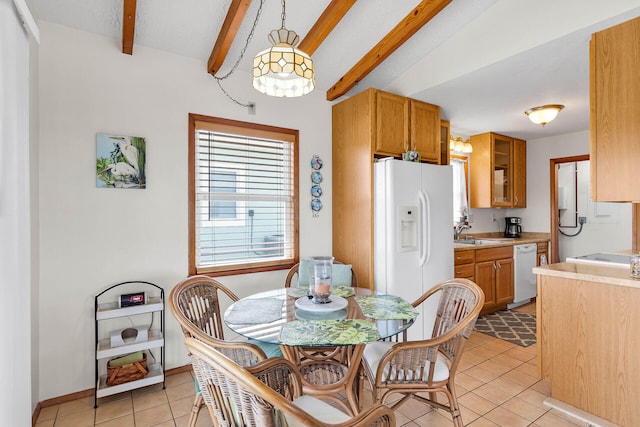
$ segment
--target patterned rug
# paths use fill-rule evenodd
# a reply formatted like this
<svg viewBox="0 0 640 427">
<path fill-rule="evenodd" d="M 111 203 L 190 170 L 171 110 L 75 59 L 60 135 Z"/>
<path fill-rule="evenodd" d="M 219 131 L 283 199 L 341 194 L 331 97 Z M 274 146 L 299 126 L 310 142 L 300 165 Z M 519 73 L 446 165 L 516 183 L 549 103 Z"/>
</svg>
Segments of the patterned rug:
<svg viewBox="0 0 640 427">
<path fill-rule="evenodd" d="M 505 310 L 482 316 L 478 318 L 474 330 L 501 339 L 520 346 L 527 347 L 536 342 L 536 317 L 530 314 L 509 310 Z"/>
</svg>

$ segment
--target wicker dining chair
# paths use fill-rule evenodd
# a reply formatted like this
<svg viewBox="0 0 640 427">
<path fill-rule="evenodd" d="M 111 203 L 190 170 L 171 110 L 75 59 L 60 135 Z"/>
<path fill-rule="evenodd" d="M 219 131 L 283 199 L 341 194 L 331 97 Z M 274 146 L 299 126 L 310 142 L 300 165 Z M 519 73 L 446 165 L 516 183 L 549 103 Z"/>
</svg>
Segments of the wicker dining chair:
<svg viewBox="0 0 640 427">
<path fill-rule="evenodd" d="M 337 391 L 347 379 L 350 358 L 353 350 L 350 346 L 308 347 L 299 346 L 299 347 L 289 349 L 289 357 L 300 359 L 300 369 L 304 382 L 314 388 L 327 390 L 323 398 L 353 413 L 355 412 L 355 404 L 353 400 L 345 404 L 339 395 Z M 289 271 L 285 279 L 284 287 L 289 288 L 300 280 L 299 275 L 301 263 L 296 263 Z M 356 273 L 351 268 L 351 287 L 358 287 L 358 282 Z M 346 265 L 339 261 L 334 261 L 334 265 Z"/>
<path fill-rule="evenodd" d="M 255 364 L 272 356 L 282 356 L 279 346 L 261 343 L 259 345 L 246 341 L 232 341 L 229 346 L 224 346 L 224 336 L 223 321 L 220 311 L 220 299 L 223 295 L 234 303 L 239 299 L 233 292 L 216 280 L 206 276 L 192 276 L 178 283 L 172 290 L 169 297 L 170 310 L 180 325 L 185 337 L 193 337 L 199 340 L 216 346 L 239 365 L 248 366 Z M 189 427 L 196 425 L 199 412 L 204 403 L 196 382 L 196 395 L 188 423 Z"/>
<path fill-rule="evenodd" d="M 285 283 L 284 284 L 285 288 L 291 287 L 292 283 L 297 283 L 293 280 L 299 280 L 299 275 L 300 263 L 296 263 L 293 267 L 291 267 L 285 279 Z M 356 287 L 358 286 L 358 282 L 357 277 L 355 271 L 351 268 L 351 286 Z M 334 261 L 334 264 L 340 265 L 344 265 L 344 263 L 338 261 Z"/>
<path fill-rule="evenodd" d="M 395 417 L 393 411 L 381 404 L 374 404 L 356 416 L 351 417 L 327 403 L 310 396 L 301 394 L 302 387 L 299 373 L 295 365 L 283 358 L 271 358 L 249 367 L 241 367 L 223 354 L 204 343 L 192 338 L 186 338 L 185 343 L 190 353 L 195 374 L 201 388 L 203 397 L 214 423 L 220 426 L 316 426 L 320 427 L 339 426 L 368 426 L 385 427 L 395 426 Z"/>
<path fill-rule="evenodd" d="M 443 409 L 451 413 L 454 426 L 459 427 L 463 425 L 454 385 L 456 371 L 464 349 L 465 344 L 471 333 L 484 302 L 484 295 L 481 289 L 472 281 L 465 279 L 452 279 L 439 284 L 427 292 L 412 304 L 415 308 L 429 298 L 439 298 L 434 328 L 431 338 L 423 340 L 398 342 L 380 341 L 366 345 L 362 360 L 363 371 L 372 388 L 374 402 L 386 403 L 393 394 L 400 393 L 402 397 L 391 405 L 391 409 L 395 409 L 412 397 L 436 408 Z M 438 401 L 437 396 L 441 391 L 447 398 L 447 404 Z M 428 398 L 417 394 L 422 392 L 428 393 Z"/>
</svg>

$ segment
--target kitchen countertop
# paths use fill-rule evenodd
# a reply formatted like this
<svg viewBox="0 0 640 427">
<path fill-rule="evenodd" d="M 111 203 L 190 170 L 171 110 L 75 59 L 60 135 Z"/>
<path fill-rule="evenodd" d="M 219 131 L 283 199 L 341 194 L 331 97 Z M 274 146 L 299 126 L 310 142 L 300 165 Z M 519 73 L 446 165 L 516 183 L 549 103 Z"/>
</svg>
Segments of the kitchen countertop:
<svg viewBox="0 0 640 427">
<path fill-rule="evenodd" d="M 459 243 L 454 243 L 454 251 L 469 250 L 489 248 L 504 246 L 510 246 L 522 244 L 548 242 L 551 237 L 550 233 L 528 232 L 523 232 L 519 238 L 512 238 L 507 241 L 496 241 L 495 243 L 478 245 Z M 477 239 L 507 239 L 502 232 L 494 232 L 492 233 L 462 233 L 461 238 L 469 237 Z"/>
<path fill-rule="evenodd" d="M 640 279 L 632 279 L 630 276 L 630 270 L 629 268 L 570 262 L 562 262 L 533 268 L 533 273 L 539 275 L 551 276 L 616 285 L 636 288 L 640 288 Z"/>
</svg>

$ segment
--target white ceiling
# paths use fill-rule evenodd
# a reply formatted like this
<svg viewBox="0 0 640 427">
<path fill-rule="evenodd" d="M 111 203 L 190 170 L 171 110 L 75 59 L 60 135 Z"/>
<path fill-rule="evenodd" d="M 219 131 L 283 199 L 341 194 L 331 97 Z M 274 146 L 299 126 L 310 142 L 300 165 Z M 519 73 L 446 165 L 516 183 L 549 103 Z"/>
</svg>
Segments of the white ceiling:
<svg viewBox="0 0 640 427">
<path fill-rule="evenodd" d="M 640 15 L 640 0 L 454 0 L 444 10 L 349 92 L 347 96 L 369 87 L 376 87 L 442 106 L 442 117 L 451 120 L 452 134 L 466 137 L 478 133 L 493 131 L 528 140 L 589 129 L 589 40 L 592 33 Z M 133 56 L 137 46 L 145 46 L 201 59 L 206 74 L 206 64 L 231 0 L 138 0 Z M 317 90 L 325 92 L 418 4 L 419 0 L 361 0 L 355 4 L 312 57 L 317 70 Z M 103 35 L 121 40 L 122 0 L 29 0 L 28 4 L 36 18 Z M 253 55 L 268 46 L 267 33 L 280 27 L 281 1 L 265 0 L 253 37 L 237 69 L 249 73 Z M 286 4 L 286 27 L 299 33 L 301 40 L 331 0 L 289 0 Z M 253 0 L 220 74 L 227 73 L 239 57 L 259 8 L 261 0 Z M 547 103 L 560 103 L 566 106 L 556 120 L 544 127 L 530 123 L 524 114 L 525 109 Z"/>
</svg>

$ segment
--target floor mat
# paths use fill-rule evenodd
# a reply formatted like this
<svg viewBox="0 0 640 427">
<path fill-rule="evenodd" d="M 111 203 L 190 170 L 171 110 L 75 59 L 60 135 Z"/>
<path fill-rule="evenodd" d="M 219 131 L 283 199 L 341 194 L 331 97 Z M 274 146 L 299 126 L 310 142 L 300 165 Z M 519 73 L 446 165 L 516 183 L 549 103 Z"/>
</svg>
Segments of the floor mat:
<svg viewBox="0 0 640 427">
<path fill-rule="evenodd" d="M 531 314 L 508 310 L 505 310 L 482 316 L 478 318 L 475 327 L 476 331 L 498 338 L 523 347 L 527 347 L 536 343 L 536 317 Z"/>
</svg>

